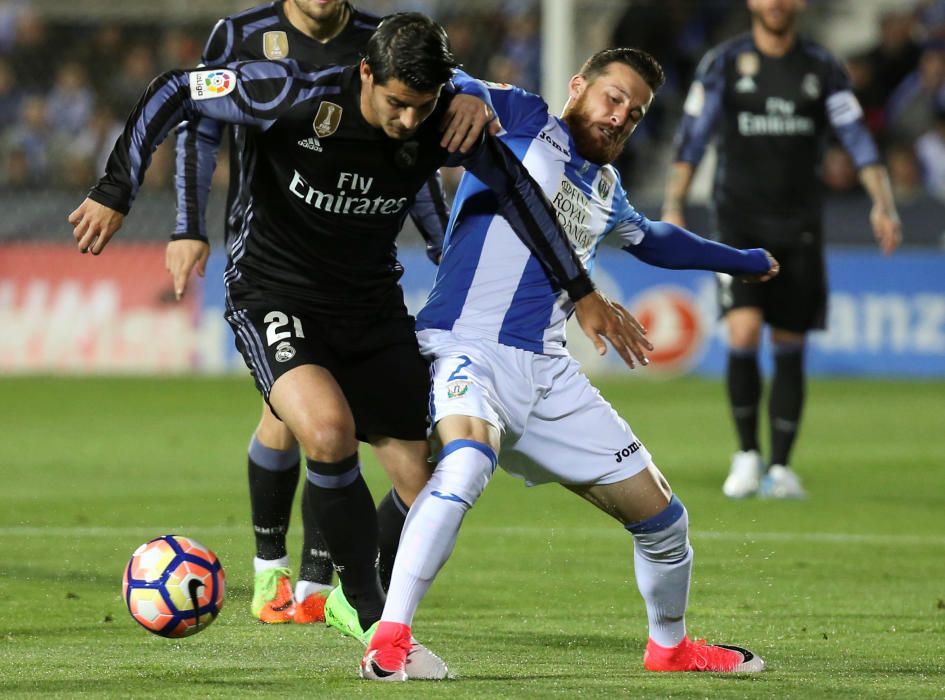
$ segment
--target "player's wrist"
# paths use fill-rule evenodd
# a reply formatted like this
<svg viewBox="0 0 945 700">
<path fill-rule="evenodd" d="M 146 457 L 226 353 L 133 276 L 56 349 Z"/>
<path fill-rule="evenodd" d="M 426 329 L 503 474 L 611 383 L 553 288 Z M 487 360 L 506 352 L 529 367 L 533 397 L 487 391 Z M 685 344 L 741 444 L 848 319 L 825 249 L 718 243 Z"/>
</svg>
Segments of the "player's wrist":
<svg viewBox="0 0 945 700">
<path fill-rule="evenodd" d="M 595 286 L 587 273 L 583 271 L 578 276 L 566 282 L 563 287 L 572 302 L 576 302 L 594 292 Z"/>
</svg>

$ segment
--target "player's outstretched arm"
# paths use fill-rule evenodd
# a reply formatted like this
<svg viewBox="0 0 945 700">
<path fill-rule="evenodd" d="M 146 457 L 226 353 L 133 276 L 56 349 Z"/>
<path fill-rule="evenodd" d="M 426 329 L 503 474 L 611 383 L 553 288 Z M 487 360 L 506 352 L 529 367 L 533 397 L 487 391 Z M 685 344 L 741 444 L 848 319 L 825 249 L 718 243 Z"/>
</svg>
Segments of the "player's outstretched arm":
<svg viewBox="0 0 945 700">
<path fill-rule="evenodd" d="M 779 270 L 778 263 L 768 251 L 758 248 L 743 250 L 703 238 L 683 228 L 664 221 L 651 221 L 638 214 L 636 219 L 628 220 L 618 230 L 621 237 L 629 243 L 623 249 L 648 264 L 669 269 L 703 269 L 738 276 L 746 276 L 747 281 L 764 281 L 775 276 Z"/>
<path fill-rule="evenodd" d="M 124 217 L 122 213 L 87 197 L 68 217 L 68 222 L 74 227 L 73 234 L 79 250 L 83 254 L 90 252 L 94 255 L 101 253 L 106 244 L 122 225 Z"/>
<path fill-rule="evenodd" d="M 294 62 L 258 61 L 231 65 L 226 69 L 183 71 L 179 70 L 164 72 L 150 84 L 132 112 L 107 161 L 105 174 L 89 194 L 89 199 L 123 215 L 127 214 L 140 186 L 154 150 L 181 121 L 205 115 L 220 122 L 253 125 L 266 129 L 286 110 L 291 108 L 303 90 L 284 89 L 286 81 L 293 81 L 297 76 L 312 78 L 311 74 L 304 75 Z M 119 226 L 108 226 L 101 214 L 85 214 L 83 205 L 73 213 L 82 229 L 76 232 L 76 239 L 89 242 L 84 248 L 99 254 Z M 269 107 L 277 95 L 285 95 L 284 99 L 273 107 Z M 238 82 L 241 98 L 237 101 L 233 97 Z M 260 115 L 259 103 L 266 105 L 265 117 Z M 86 228 L 97 226 L 97 231 L 89 233 Z"/>
<path fill-rule="evenodd" d="M 623 307 L 596 290 L 575 302 L 576 317 L 584 333 L 591 339 L 600 356 L 606 355 L 606 345 L 600 336 L 606 337 L 630 369 L 635 367 L 634 359 L 642 365 L 648 365 L 646 351 L 653 351 L 653 346 L 645 336 L 647 330 Z"/>
<path fill-rule="evenodd" d="M 185 294 L 191 273 L 196 268 L 197 274 L 201 277 L 205 276 L 206 266 L 210 251 L 209 243 L 205 240 L 189 239 L 178 239 L 169 242 L 166 249 L 165 262 L 166 268 L 172 277 L 176 299 L 180 300 Z"/>
</svg>

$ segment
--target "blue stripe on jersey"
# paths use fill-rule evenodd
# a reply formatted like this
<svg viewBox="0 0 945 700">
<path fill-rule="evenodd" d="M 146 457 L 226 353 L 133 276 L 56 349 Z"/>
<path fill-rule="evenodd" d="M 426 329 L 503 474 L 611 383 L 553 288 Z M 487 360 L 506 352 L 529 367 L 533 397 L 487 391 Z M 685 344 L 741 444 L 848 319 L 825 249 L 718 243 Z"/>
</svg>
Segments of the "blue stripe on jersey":
<svg viewBox="0 0 945 700">
<path fill-rule="evenodd" d="M 530 256 L 503 322 L 499 333 L 498 342 L 503 344 L 521 348 L 536 353 L 541 353 L 544 349 L 543 337 L 545 328 L 549 325 L 556 295 L 552 288 L 548 277 L 540 263 L 534 256 Z M 547 287 L 547 293 L 537 292 L 535 287 Z"/>
<path fill-rule="evenodd" d="M 256 21 L 246 25 L 242 29 L 242 39 L 243 39 L 255 32 L 281 23 L 280 19 L 277 15 L 273 15 Z"/>
</svg>

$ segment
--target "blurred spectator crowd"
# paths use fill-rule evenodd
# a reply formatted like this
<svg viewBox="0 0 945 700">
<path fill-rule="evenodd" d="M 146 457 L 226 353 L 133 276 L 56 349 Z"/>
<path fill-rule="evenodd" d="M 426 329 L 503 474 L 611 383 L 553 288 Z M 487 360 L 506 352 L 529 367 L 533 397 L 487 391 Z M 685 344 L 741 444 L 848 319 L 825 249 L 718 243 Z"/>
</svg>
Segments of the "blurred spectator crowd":
<svg viewBox="0 0 945 700">
<path fill-rule="evenodd" d="M 86 189 L 98 176 L 128 112 L 151 78 L 166 69 L 197 65 L 214 18 L 188 25 L 89 18 L 80 23 L 43 17 L 26 0 L 0 1 L 0 188 L 9 192 L 38 189 Z M 845 59 L 856 93 L 862 103 L 868 123 L 884 152 L 898 199 L 904 202 L 924 194 L 945 200 L 945 0 L 918 0 L 881 15 L 878 44 Z M 654 54 L 666 68 L 668 83 L 619 164 L 631 186 L 648 175 L 639 164 L 659 153 L 666 155 L 694 69 L 707 48 L 748 27 L 744 3 L 727 0 L 633 0 L 604 16 L 580 18 L 587 24 L 598 23 L 592 51 L 602 44 L 638 46 Z M 508 82 L 538 91 L 540 76 L 540 3 L 536 0 L 512 0 L 496 3 L 463 3 L 432 0 L 369 0 L 354 4 L 380 14 L 403 9 L 426 11 L 445 24 L 457 55 L 470 73 L 493 81 Z M 856 175 L 843 150 L 831 144 L 824 165 L 824 182 L 839 193 L 857 189 Z M 147 178 L 148 189 L 173 187 L 173 138 L 160 148 Z M 226 178 L 225 159 L 221 159 L 216 176 Z"/>
</svg>

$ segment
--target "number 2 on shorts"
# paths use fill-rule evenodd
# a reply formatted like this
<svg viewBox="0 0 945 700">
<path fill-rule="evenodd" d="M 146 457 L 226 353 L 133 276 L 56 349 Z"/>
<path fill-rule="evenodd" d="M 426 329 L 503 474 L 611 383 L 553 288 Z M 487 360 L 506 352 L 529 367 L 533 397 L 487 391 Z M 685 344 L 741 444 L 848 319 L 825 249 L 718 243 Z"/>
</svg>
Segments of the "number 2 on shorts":
<svg viewBox="0 0 945 700">
<path fill-rule="evenodd" d="M 463 380 L 470 379 L 467 375 L 460 373 L 462 369 L 470 365 L 471 365 L 471 359 L 464 355 L 459 355 L 459 359 L 463 361 L 457 366 L 446 381 Z"/>
</svg>

